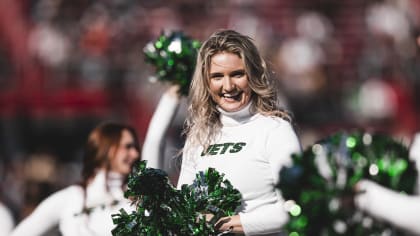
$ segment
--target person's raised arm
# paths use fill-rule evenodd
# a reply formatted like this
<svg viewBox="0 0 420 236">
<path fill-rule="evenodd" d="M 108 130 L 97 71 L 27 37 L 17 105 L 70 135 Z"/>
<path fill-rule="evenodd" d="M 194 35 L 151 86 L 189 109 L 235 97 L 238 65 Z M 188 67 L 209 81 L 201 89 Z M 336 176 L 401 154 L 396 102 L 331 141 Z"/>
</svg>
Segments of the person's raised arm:
<svg viewBox="0 0 420 236">
<path fill-rule="evenodd" d="M 173 119 L 179 106 L 181 96 L 179 93 L 179 85 L 171 85 L 162 96 L 153 115 L 149 125 L 143 146 L 142 151 L 142 159 L 147 161 L 147 166 L 151 168 L 158 168 L 162 169 L 162 163 L 164 147 L 165 135 L 167 131 L 170 126 Z"/>
</svg>

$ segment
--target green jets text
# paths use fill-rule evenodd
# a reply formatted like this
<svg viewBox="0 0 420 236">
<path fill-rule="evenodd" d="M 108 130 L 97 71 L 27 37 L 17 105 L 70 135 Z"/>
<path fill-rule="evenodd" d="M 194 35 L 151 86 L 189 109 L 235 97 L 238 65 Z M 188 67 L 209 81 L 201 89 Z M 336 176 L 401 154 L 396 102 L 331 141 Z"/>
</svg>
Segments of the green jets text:
<svg viewBox="0 0 420 236">
<path fill-rule="evenodd" d="M 243 147 L 246 146 L 246 143 L 242 142 L 237 142 L 239 143 L 230 143 L 214 144 L 210 145 L 204 153 L 204 150 L 201 154 L 201 156 L 208 155 L 215 155 L 229 153 L 236 153 L 242 150 Z"/>
</svg>

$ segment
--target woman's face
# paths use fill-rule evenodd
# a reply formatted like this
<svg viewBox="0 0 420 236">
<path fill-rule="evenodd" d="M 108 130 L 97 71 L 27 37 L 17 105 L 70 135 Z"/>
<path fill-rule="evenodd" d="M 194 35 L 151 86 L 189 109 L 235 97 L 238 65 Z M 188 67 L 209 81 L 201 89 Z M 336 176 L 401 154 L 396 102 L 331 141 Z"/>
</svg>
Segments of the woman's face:
<svg viewBox="0 0 420 236">
<path fill-rule="evenodd" d="M 139 153 L 136 147 L 134 138 L 128 130 L 123 130 L 122 133 L 120 142 L 117 148 L 110 148 L 111 164 L 111 170 L 118 173 L 125 175 L 129 174 L 131 170 L 133 164 L 139 157 Z"/>
<path fill-rule="evenodd" d="M 248 83 L 248 77 L 245 71 L 245 65 L 239 56 L 232 53 L 223 52 L 215 54 L 211 59 L 209 78 L 209 83 L 212 99 L 224 110 L 228 112 L 232 112 L 240 110 L 249 103 L 251 96 L 251 89 Z"/>
</svg>

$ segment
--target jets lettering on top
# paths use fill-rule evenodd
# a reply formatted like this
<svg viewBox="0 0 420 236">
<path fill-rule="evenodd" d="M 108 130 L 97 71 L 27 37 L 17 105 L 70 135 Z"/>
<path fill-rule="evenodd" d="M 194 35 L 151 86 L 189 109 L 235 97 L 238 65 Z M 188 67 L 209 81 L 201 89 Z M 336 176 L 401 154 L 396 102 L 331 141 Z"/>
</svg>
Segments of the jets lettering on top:
<svg viewBox="0 0 420 236">
<path fill-rule="evenodd" d="M 227 153 L 236 153 L 241 151 L 244 146 L 246 146 L 246 143 L 242 142 L 237 142 L 239 143 L 230 143 L 214 144 L 210 145 L 204 153 L 204 150 L 201 154 L 201 156 L 208 155 L 219 155 Z"/>
</svg>

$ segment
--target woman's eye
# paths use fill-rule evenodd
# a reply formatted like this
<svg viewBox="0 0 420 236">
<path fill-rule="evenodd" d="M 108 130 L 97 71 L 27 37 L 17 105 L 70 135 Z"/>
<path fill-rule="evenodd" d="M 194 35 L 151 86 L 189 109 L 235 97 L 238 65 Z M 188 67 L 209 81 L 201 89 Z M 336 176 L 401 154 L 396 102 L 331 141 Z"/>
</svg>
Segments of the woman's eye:
<svg viewBox="0 0 420 236">
<path fill-rule="evenodd" d="M 215 80 L 219 80 L 223 78 L 223 76 L 221 75 L 215 75 L 211 76 L 211 79 Z"/>
<path fill-rule="evenodd" d="M 243 77 L 245 74 L 244 72 L 236 72 L 232 74 L 232 77 L 239 78 Z"/>
</svg>

